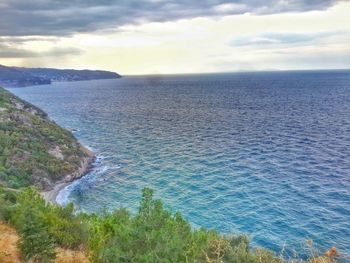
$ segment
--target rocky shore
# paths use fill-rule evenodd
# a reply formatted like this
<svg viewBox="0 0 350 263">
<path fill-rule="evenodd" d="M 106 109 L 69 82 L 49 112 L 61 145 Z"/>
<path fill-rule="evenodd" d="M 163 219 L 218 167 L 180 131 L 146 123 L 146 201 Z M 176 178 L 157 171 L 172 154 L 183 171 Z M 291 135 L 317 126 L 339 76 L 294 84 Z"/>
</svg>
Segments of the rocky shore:
<svg viewBox="0 0 350 263">
<path fill-rule="evenodd" d="M 74 181 L 82 177 L 88 173 L 91 170 L 93 161 L 95 160 L 95 156 L 93 152 L 85 147 L 81 145 L 81 149 L 86 155 L 86 157 L 83 157 L 81 161 L 81 166 L 74 172 L 65 176 L 63 180 L 56 182 L 52 189 L 41 191 L 41 194 L 46 201 L 52 203 L 57 203 L 56 200 L 57 196 L 62 189 L 63 189 Z"/>
<path fill-rule="evenodd" d="M 0 185 L 10 189 L 19 189 L 23 187 L 33 186 L 40 190 L 44 198 L 48 201 L 54 203 L 58 193 L 65 186 L 89 172 L 95 157 L 93 152 L 82 146 L 74 136 L 71 131 L 61 127 L 49 118 L 46 113 L 39 108 L 17 97 L 4 89 L 0 88 L 0 152 L 2 161 L 0 164 Z"/>
</svg>

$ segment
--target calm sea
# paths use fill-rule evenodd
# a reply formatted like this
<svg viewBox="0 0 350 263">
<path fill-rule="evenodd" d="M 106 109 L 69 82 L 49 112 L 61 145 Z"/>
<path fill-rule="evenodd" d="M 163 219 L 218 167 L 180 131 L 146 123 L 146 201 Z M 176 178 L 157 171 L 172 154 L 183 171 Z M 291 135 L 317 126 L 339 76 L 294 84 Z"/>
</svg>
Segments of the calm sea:
<svg viewBox="0 0 350 263">
<path fill-rule="evenodd" d="M 117 80 L 105 80 L 64 83 L 10 90 L 45 110 L 53 120 L 65 127 L 79 130 L 74 134 L 84 144 L 92 148 L 99 157 L 92 172 L 60 193 L 57 200 L 63 204 L 71 200 L 78 209 L 92 212 L 122 207 L 127 207 L 133 211 L 137 209 L 141 189 L 146 186 L 153 188 L 169 209 L 180 211 L 196 227 L 214 228 L 223 233 L 247 233 L 255 245 L 266 247 L 278 252 L 285 246 L 288 251 L 305 247 L 305 241 L 310 238 L 322 250 L 334 245 L 344 252 L 350 253 L 350 71 L 321 71 L 317 72 L 291 72 L 129 77 Z"/>
</svg>

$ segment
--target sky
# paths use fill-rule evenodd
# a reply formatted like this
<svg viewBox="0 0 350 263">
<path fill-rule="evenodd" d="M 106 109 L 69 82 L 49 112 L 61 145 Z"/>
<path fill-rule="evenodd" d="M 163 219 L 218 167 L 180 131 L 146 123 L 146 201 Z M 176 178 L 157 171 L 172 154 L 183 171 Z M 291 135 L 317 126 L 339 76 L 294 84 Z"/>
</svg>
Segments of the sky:
<svg viewBox="0 0 350 263">
<path fill-rule="evenodd" d="M 0 64 L 12 66 L 88 69 L 101 69 L 114 71 L 124 75 L 223 72 L 266 70 L 337 69 L 350 68 L 350 1 L 324 0 L 135 0 L 0 0 Z"/>
</svg>

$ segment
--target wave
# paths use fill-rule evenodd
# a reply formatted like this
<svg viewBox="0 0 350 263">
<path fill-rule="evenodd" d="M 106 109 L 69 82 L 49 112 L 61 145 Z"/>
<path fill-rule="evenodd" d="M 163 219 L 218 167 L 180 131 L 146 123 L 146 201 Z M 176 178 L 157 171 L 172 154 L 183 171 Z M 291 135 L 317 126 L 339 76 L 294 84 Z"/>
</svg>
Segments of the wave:
<svg viewBox="0 0 350 263">
<path fill-rule="evenodd" d="M 104 164 L 103 160 L 107 159 L 109 158 L 102 155 L 103 154 L 98 154 L 92 164 L 92 168 L 90 172 L 89 172 L 84 176 L 74 181 L 70 184 L 63 188 L 58 194 L 55 201 L 58 205 L 65 206 L 71 202 L 69 198 L 72 193 L 73 192 L 81 185 L 88 185 L 99 180 L 99 178 L 109 170 L 112 169 L 116 169 L 121 168 L 117 165 L 113 166 L 111 166 Z M 86 147 L 91 149 L 92 151 L 91 147 Z"/>
</svg>

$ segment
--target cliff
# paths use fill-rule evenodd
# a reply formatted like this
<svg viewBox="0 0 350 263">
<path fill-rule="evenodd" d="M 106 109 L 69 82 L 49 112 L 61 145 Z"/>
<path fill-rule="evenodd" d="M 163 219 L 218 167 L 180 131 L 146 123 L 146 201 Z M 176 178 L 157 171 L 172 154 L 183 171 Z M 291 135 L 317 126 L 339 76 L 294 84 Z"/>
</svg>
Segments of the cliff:
<svg viewBox="0 0 350 263">
<path fill-rule="evenodd" d="M 47 190 L 52 189 L 55 184 L 59 182 L 70 181 L 81 176 L 86 172 L 93 157 L 92 153 L 82 147 L 69 131 L 60 127 L 48 118 L 45 112 L 13 95 L 0 87 L 0 183 L 6 187 L 17 188 L 33 185 L 37 186 L 40 190 Z"/>
</svg>

